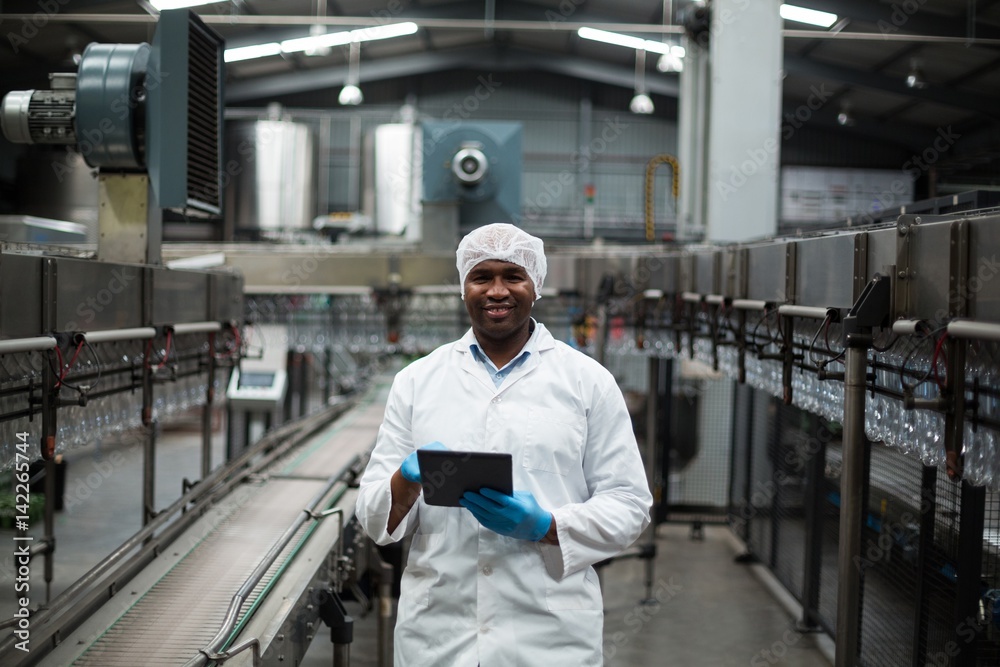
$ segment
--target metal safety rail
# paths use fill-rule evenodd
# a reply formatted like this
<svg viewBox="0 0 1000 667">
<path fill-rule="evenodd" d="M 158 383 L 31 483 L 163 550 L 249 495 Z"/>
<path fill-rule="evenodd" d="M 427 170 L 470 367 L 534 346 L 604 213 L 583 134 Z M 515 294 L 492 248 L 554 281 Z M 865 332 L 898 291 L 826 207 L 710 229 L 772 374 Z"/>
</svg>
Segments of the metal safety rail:
<svg viewBox="0 0 1000 667">
<path fill-rule="evenodd" d="M 48 616 L 38 616 L 32 643 L 36 648 L 24 658 L 17 651 L 0 653 L 0 663 L 16 665 L 216 665 L 235 655 L 230 664 L 296 664 L 316 632 L 310 629 L 319 622 L 314 598 L 317 590 L 340 586 L 335 572 L 344 564 L 334 555 L 340 546 L 344 520 L 352 514 L 355 492 L 349 487 L 376 435 L 382 415 L 387 387 L 383 384 L 373 388 L 339 418 L 329 411 L 300 421 L 299 426 L 278 428 L 278 437 L 268 436 L 272 450 L 256 448 L 234 463 L 244 471 L 237 482 L 217 472 L 202 485 L 203 498 L 178 500 L 187 511 L 173 525 L 186 524 L 169 532 L 169 540 L 146 534 L 151 524 L 118 551 L 134 551 L 136 544 L 156 543 L 139 570 L 134 562 L 146 549 L 113 565 L 98 565 L 81 583 L 56 600 Z M 321 521 L 323 514 L 340 514 L 339 519 Z M 46 655 L 38 645 L 53 645 Z"/>
</svg>

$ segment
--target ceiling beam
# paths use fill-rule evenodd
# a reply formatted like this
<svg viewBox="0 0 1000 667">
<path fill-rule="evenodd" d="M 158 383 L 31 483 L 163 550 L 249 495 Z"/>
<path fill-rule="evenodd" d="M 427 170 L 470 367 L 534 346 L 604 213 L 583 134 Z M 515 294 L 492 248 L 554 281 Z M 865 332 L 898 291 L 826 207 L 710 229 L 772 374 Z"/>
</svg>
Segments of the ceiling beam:
<svg viewBox="0 0 1000 667">
<path fill-rule="evenodd" d="M 1000 98 L 976 94 L 939 85 L 931 85 L 922 89 L 913 89 L 906 86 L 905 81 L 879 73 L 854 69 L 846 67 L 824 63 L 786 53 L 784 61 L 785 71 L 808 77 L 816 77 L 882 91 L 960 109 L 977 112 L 995 120 L 1000 120 Z"/>
<path fill-rule="evenodd" d="M 924 10 L 922 0 L 917 0 L 907 3 L 900 0 L 895 2 L 874 2 L 870 0 L 803 0 L 801 4 L 810 8 L 833 13 L 840 16 L 875 24 L 878 31 L 887 35 L 904 33 L 931 36 L 967 37 L 967 21 L 964 11 L 957 18 Z M 975 37 L 987 39 L 1000 39 L 1000 29 L 978 22 Z M 908 11 L 915 5 L 915 11 Z"/>
<path fill-rule="evenodd" d="M 630 89 L 634 86 L 634 70 L 630 67 L 620 67 L 582 58 L 554 57 L 521 49 L 505 49 L 501 52 L 491 47 L 447 50 L 382 59 L 361 63 L 361 82 L 409 77 L 455 69 L 479 69 L 485 72 L 543 71 Z M 341 86 L 346 82 L 347 66 L 337 66 L 312 69 L 228 82 L 226 86 L 226 101 L 233 103 Z M 646 78 L 646 87 L 650 93 L 676 98 L 680 92 L 676 76 L 652 76 Z"/>
</svg>

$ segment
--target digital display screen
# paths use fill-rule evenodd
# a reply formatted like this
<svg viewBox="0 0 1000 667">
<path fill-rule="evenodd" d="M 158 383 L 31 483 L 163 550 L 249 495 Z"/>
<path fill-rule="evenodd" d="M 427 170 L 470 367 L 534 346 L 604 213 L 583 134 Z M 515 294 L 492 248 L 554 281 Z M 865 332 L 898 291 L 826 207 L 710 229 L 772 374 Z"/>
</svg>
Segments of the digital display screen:
<svg viewBox="0 0 1000 667">
<path fill-rule="evenodd" d="M 264 372 L 250 372 L 240 375 L 239 382 L 239 387 L 256 388 L 263 388 L 270 387 L 274 384 L 275 374 Z"/>
</svg>

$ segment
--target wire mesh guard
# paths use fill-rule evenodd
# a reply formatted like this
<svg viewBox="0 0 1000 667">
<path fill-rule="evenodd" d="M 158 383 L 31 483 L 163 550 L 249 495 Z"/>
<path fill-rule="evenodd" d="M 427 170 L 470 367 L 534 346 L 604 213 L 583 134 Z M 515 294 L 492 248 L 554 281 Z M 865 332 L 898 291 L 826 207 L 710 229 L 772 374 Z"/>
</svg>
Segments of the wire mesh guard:
<svg viewBox="0 0 1000 667">
<path fill-rule="evenodd" d="M 861 557 L 853 566 L 861 569 L 859 664 L 871 667 L 929 665 L 982 667 L 1000 664 L 1000 495 L 952 481 L 935 467 L 928 467 L 899 447 L 869 442 Z M 733 481 L 730 499 L 729 523 L 749 548 L 802 604 L 807 620 L 835 635 L 837 615 L 841 448 L 839 425 L 780 401 L 759 389 L 738 390 L 733 411 L 738 420 L 733 441 Z M 810 465 L 822 466 L 810 476 Z"/>
</svg>

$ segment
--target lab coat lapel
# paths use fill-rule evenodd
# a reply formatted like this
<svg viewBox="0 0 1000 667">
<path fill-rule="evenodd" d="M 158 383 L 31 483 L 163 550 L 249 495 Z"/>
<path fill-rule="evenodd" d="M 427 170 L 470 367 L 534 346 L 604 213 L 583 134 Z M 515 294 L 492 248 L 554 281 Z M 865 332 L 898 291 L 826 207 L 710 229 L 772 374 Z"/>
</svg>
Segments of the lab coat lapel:
<svg viewBox="0 0 1000 667">
<path fill-rule="evenodd" d="M 502 393 L 522 379 L 530 374 L 540 365 L 543 352 L 554 347 L 554 340 L 551 335 L 543 325 L 536 323 L 536 327 L 541 329 L 538 333 L 538 337 L 536 343 L 527 358 L 518 368 L 514 369 L 501 385 L 498 393 Z"/>
<path fill-rule="evenodd" d="M 475 357 L 470 348 L 471 343 L 475 341 L 474 335 L 471 329 L 456 344 L 455 349 L 455 353 L 461 355 L 460 368 L 466 373 L 489 390 L 491 394 L 496 393 L 496 388 L 484 370 L 482 365 Z"/>
</svg>

